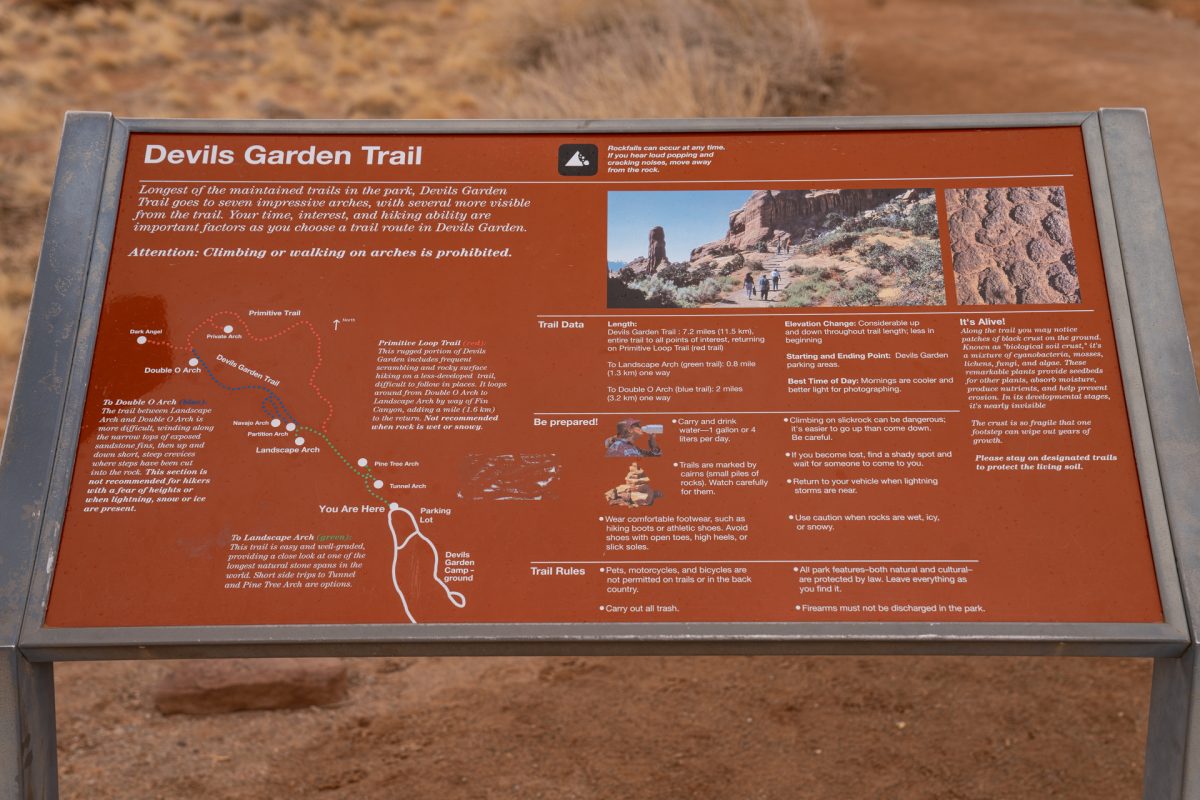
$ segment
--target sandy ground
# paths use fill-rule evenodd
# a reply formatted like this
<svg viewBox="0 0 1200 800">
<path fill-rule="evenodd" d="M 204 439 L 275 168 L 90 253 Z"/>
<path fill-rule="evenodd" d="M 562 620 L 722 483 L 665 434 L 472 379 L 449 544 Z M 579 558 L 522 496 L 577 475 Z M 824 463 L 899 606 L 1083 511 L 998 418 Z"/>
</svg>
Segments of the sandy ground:
<svg viewBox="0 0 1200 800">
<path fill-rule="evenodd" d="M 168 662 L 58 665 L 60 760 L 64 798 L 314 797 L 533 798 L 1138 798 L 1150 669 L 1145 661 L 1073 659 L 900 658 L 654 658 L 398 659 L 354 660 L 351 700 L 340 708 L 248 713 L 209 718 L 162 718 L 151 708 L 149 689 Z M 1200 229 L 1186 224 L 1200 202 L 1200 127 L 1193 99 L 1200 88 L 1200 25 L 1151 11 L 1072 0 L 1033 3 L 1016 0 L 813 0 L 833 36 L 853 40 L 856 70 L 874 89 L 856 108 L 863 113 L 945 113 L 1088 109 L 1106 105 L 1144 105 L 1150 109 L 1185 298 L 1194 321 L 1200 321 Z"/>
<path fill-rule="evenodd" d="M 344 707 L 283 712 L 245 712 L 219 717 L 161 717 L 150 707 L 145 689 L 170 663 L 59 665 L 61 774 L 65 797 L 90 798 L 613 798 L 788 798 L 1140 798 L 1140 751 L 1145 732 L 1146 665 L 1133 661 L 936 658 L 637 658 L 354 659 L 351 699 Z"/>
</svg>

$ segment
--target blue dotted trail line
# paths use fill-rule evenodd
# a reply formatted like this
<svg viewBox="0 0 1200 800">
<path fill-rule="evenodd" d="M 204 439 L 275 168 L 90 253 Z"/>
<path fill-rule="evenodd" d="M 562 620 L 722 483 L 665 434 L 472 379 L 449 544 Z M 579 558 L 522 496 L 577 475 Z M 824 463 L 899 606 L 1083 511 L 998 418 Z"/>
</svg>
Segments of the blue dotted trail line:
<svg viewBox="0 0 1200 800">
<path fill-rule="evenodd" d="M 224 383 L 216 376 L 208 365 L 194 348 L 193 355 L 204 369 L 210 379 L 220 387 L 228 391 L 259 390 L 266 393 L 263 410 L 266 411 L 265 402 L 269 400 L 277 407 L 284 417 L 290 422 L 297 423 L 296 419 L 287 409 L 284 403 L 269 387 L 249 384 L 241 386 L 231 386 Z"/>
<path fill-rule="evenodd" d="M 220 387 L 229 391 L 258 390 L 266 393 L 261 403 L 261 408 L 268 417 L 282 416 L 295 423 L 298 430 L 310 432 L 321 437 L 348 469 L 362 479 L 364 487 L 369 494 L 384 503 L 387 499 L 374 490 L 372 472 L 369 467 L 361 471 L 345 457 L 324 432 L 304 425 L 300 425 L 281 400 L 270 388 L 259 385 L 230 386 L 219 380 L 194 348 L 193 354 L 210 379 Z"/>
<path fill-rule="evenodd" d="M 277 403 L 269 396 L 264 396 L 261 407 L 265 415 L 269 417 L 274 418 L 289 416 L 284 410 L 281 410 Z"/>
</svg>

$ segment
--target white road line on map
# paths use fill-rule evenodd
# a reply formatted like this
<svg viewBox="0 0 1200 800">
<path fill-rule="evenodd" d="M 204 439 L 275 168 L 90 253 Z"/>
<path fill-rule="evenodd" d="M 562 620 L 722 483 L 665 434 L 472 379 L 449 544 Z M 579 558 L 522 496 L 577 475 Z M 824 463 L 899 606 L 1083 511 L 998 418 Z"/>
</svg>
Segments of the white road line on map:
<svg viewBox="0 0 1200 800">
<path fill-rule="evenodd" d="M 392 580 L 393 586 L 401 601 L 405 614 L 412 624 L 418 623 L 411 612 L 405 595 L 399 586 L 396 576 L 396 570 L 399 554 L 414 538 L 418 538 L 427 545 L 434 557 L 434 565 L 432 575 L 435 581 L 442 589 L 451 603 L 457 608 L 464 608 L 467 602 L 465 595 L 449 588 L 439 575 L 441 556 L 440 552 L 434 543 L 424 535 L 411 511 L 393 501 L 389 506 L 387 518 L 389 530 L 393 539 L 394 546 L 392 564 Z M 402 511 L 410 520 L 413 530 L 401 543 L 395 529 L 392 517 L 396 511 Z"/>
</svg>

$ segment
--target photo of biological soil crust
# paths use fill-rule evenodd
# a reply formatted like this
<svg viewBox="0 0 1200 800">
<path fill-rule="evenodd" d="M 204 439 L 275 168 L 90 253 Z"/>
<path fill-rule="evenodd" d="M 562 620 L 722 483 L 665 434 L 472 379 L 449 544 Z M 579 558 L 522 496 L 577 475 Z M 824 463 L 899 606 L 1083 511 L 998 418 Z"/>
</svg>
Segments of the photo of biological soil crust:
<svg viewBox="0 0 1200 800">
<path fill-rule="evenodd" d="M 1054 304 L 1079 303 L 1081 297 L 1064 187 L 1034 187 L 952 189 L 945 192 L 957 301 L 961 305 L 996 304 Z"/>
<path fill-rule="evenodd" d="M 608 193 L 608 308 L 695 308 L 762 309 L 775 307 L 926 306 L 946 304 L 935 190 L 918 188 L 862 189 L 819 188 L 782 190 L 615 192 Z"/>
</svg>

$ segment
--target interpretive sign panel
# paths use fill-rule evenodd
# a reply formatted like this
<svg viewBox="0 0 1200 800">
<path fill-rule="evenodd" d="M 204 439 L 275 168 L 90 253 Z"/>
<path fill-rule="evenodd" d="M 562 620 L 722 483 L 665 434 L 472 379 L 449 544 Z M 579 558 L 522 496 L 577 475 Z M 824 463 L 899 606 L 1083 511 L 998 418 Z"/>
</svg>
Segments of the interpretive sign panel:
<svg viewBox="0 0 1200 800">
<path fill-rule="evenodd" d="M 126 120 L 93 113 L 68 115 L 0 472 L 0 775 L 0 798 L 55 795 L 53 660 L 121 657 L 540 653 L 975 653 L 1142 656 L 1156 659 L 1147 749 L 1146 798 L 1200 796 L 1195 619 L 1199 619 L 1200 405 L 1144 112 L 1121 108 L 1094 113 L 973 117 L 643 121 L 479 122 Z"/>
<path fill-rule="evenodd" d="M 320 623 L 779 622 L 1162 622 L 1163 614 L 1129 422 L 1083 135 L 1079 126 L 955 130 L 575 133 L 571 134 L 133 132 L 129 138 L 88 388 L 45 626 L 189 626 Z"/>
</svg>

